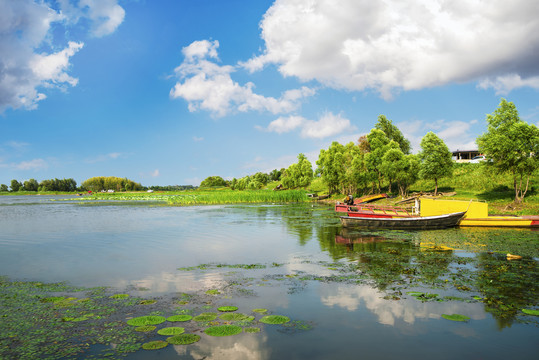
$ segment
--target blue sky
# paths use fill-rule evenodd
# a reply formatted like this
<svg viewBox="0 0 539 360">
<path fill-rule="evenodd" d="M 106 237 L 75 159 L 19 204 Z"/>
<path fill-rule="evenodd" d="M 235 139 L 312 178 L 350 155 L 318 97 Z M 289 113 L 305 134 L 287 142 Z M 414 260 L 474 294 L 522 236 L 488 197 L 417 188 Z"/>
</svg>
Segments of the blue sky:
<svg viewBox="0 0 539 360">
<path fill-rule="evenodd" d="M 412 143 L 414 153 L 419 151 L 419 141 L 430 130 L 442 138 L 451 150 L 476 148 L 475 138 L 486 130 L 486 114 L 494 112 L 502 97 L 514 102 L 523 121 L 539 125 L 539 2 L 534 0 L 498 1 L 451 1 L 435 0 L 386 1 L 340 0 L 267 0 L 0 0 L 0 185 L 29 179 L 74 178 L 79 184 L 93 176 L 123 176 L 145 185 L 197 184 L 214 174 L 228 179 L 290 166 L 301 152 L 315 165 L 320 149 L 327 149 L 332 141 L 348 143 L 371 131 L 380 113 L 392 120 Z"/>
</svg>

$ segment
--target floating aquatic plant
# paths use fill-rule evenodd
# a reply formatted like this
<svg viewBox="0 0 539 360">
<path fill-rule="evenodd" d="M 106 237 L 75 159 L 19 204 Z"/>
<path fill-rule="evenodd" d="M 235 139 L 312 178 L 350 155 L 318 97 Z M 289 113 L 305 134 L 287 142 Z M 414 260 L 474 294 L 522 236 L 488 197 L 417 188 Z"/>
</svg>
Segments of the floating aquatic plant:
<svg viewBox="0 0 539 360">
<path fill-rule="evenodd" d="M 143 300 L 138 303 L 141 305 L 149 305 L 153 304 L 157 302 L 156 300 Z"/>
<path fill-rule="evenodd" d="M 467 316 L 459 314 L 441 314 L 442 318 L 453 321 L 465 322 L 471 319 Z"/>
<path fill-rule="evenodd" d="M 539 310 L 527 309 L 522 309 L 522 312 L 528 315 L 530 315 L 539 316 Z"/>
<path fill-rule="evenodd" d="M 215 289 L 209 289 L 211 290 L 207 290 L 206 293 L 206 294 L 211 295 L 219 295 L 220 293 L 220 291 Z"/>
<path fill-rule="evenodd" d="M 185 315 L 174 315 L 167 318 L 166 320 L 170 322 L 185 322 L 190 320 L 193 319 L 193 316 L 183 314 Z"/>
<path fill-rule="evenodd" d="M 163 335 L 170 336 L 183 334 L 185 331 L 186 330 L 182 327 L 166 327 L 161 329 L 156 332 L 160 335 Z"/>
<path fill-rule="evenodd" d="M 238 310 L 238 307 L 234 306 L 222 306 L 218 308 L 218 311 L 225 312 L 232 312 Z"/>
<path fill-rule="evenodd" d="M 195 334 L 181 334 L 179 335 L 173 336 L 166 339 L 167 342 L 174 345 L 186 345 L 194 343 L 199 341 L 200 340 L 200 336 Z"/>
<path fill-rule="evenodd" d="M 246 327 L 248 328 L 244 328 L 244 332 L 247 333 L 257 333 L 261 331 L 261 329 L 257 327 Z"/>
<path fill-rule="evenodd" d="M 203 322 L 212 321 L 218 318 L 216 313 L 206 312 L 207 313 L 202 313 L 199 315 L 194 317 L 193 320 L 197 322 Z"/>
<path fill-rule="evenodd" d="M 136 326 L 151 325 L 156 325 L 162 323 L 166 320 L 165 317 L 161 316 L 140 316 L 142 317 L 138 317 L 131 319 L 130 318 L 127 322 L 128 325 Z"/>
<path fill-rule="evenodd" d="M 151 341 L 143 344 L 142 347 L 143 349 L 148 350 L 155 350 L 163 348 L 167 346 L 168 346 L 169 343 L 165 341 L 159 340 L 155 340 L 157 341 Z"/>
<path fill-rule="evenodd" d="M 125 299 L 129 297 L 131 295 L 127 294 L 117 294 L 110 296 L 110 298 L 115 299 Z"/>
<path fill-rule="evenodd" d="M 233 325 L 218 325 L 220 326 L 216 326 L 210 327 L 204 330 L 204 331 L 207 335 L 219 337 L 235 335 L 241 333 L 243 329 L 239 326 Z"/>
<path fill-rule="evenodd" d="M 144 326 L 139 326 L 135 328 L 135 331 L 142 332 L 148 332 L 152 331 L 156 329 L 156 326 L 152 325 L 142 325 Z"/>
<path fill-rule="evenodd" d="M 256 308 L 258 309 L 253 309 L 252 312 L 263 314 L 267 313 L 268 311 L 268 309 L 260 308 Z"/>
<path fill-rule="evenodd" d="M 220 316 L 220 319 L 226 321 L 244 321 L 250 319 L 248 318 L 252 318 L 251 322 L 255 318 L 251 316 L 251 317 L 245 314 L 239 313 L 225 313 Z"/>
<path fill-rule="evenodd" d="M 260 322 L 267 324 L 282 324 L 286 323 L 290 321 L 290 318 L 280 315 L 269 315 L 262 317 L 260 320 Z"/>
</svg>

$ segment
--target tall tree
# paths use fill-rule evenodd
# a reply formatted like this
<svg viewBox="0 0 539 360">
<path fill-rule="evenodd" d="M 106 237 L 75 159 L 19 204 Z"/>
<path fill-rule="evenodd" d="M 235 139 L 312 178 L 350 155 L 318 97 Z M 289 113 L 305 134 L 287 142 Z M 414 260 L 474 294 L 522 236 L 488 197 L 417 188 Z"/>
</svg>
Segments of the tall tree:
<svg viewBox="0 0 539 360">
<path fill-rule="evenodd" d="M 309 161 L 304 154 L 300 153 L 298 156 L 298 163 L 292 165 L 285 171 L 285 175 L 282 177 L 283 185 L 288 188 L 292 188 L 305 187 L 311 183 L 313 176 L 312 164 Z"/>
<path fill-rule="evenodd" d="M 380 130 L 385 133 L 389 140 L 395 141 L 399 146 L 401 150 L 405 155 L 410 153 L 411 147 L 410 141 L 406 139 L 402 133 L 398 128 L 398 127 L 393 124 L 391 120 L 387 119 L 384 115 L 379 115 L 375 128 Z"/>
<path fill-rule="evenodd" d="M 345 149 L 343 145 L 337 142 L 333 142 L 327 150 L 321 149 L 318 160 L 316 162 L 318 167 L 317 171 L 321 176 L 322 181 L 328 186 L 329 192 L 331 194 L 336 193 L 340 186 L 344 172 L 346 171 L 344 157 Z"/>
<path fill-rule="evenodd" d="M 20 190 L 22 188 L 22 184 L 15 179 L 12 180 L 10 185 L 11 189 L 12 192 L 16 192 Z"/>
<path fill-rule="evenodd" d="M 436 135 L 432 132 L 428 132 L 422 139 L 420 145 L 422 150 L 419 154 L 420 162 L 421 160 L 420 176 L 425 179 L 435 180 L 435 195 L 437 195 L 438 185 L 438 179 L 452 175 L 453 166 L 452 155 L 445 143 Z"/>
<path fill-rule="evenodd" d="M 388 150 L 399 148 L 398 144 L 387 137 L 383 131 L 375 128 L 366 136 L 369 143 L 370 152 L 365 155 L 365 164 L 370 173 L 370 177 L 372 180 L 377 182 L 376 186 L 379 192 L 380 191 L 383 178 L 385 174 L 382 170 L 382 166 L 383 157 Z"/>
<path fill-rule="evenodd" d="M 29 191 L 38 191 L 39 184 L 38 184 L 37 180 L 33 179 L 28 179 L 30 180 L 25 181 L 23 186 L 24 190 Z"/>
<path fill-rule="evenodd" d="M 515 105 L 502 98 L 498 107 L 492 114 L 487 115 L 487 132 L 478 137 L 476 141 L 479 147 L 479 151 L 485 154 L 487 159 L 486 164 L 492 167 L 498 173 L 511 173 L 513 178 L 513 183 L 515 194 L 515 202 L 522 202 L 528 189 L 531 175 L 539 168 L 539 130 L 534 124 L 528 124 L 520 119 Z"/>
</svg>

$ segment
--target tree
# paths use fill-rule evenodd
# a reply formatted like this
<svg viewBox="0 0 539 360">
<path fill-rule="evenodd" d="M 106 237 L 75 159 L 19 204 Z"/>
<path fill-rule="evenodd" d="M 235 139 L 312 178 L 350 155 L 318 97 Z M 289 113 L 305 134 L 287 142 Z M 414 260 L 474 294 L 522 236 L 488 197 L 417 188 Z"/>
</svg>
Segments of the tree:
<svg viewBox="0 0 539 360">
<path fill-rule="evenodd" d="M 290 165 L 288 169 L 285 172 L 285 174 L 282 178 L 283 185 L 287 188 L 293 188 L 306 187 L 311 183 L 313 176 L 312 164 L 309 161 L 304 154 L 300 153 L 298 156 L 298 163 Z"/>
<path fill-rule="evenodd" d="M 522 202 L 528 189 L 531 175 L 539 168 L 539 130 L 534 124 L 528 124 L 520 119 L 515 105 L 502 98 L 498 107 L 492 114 L 488 114 L 486 120 L 488 125 L 487 132 L 478 137 L 476 141 L 479 147 L 479 151 L 486 155 L 486 164 L 491 167 L 498 173 L 511 173 L 513 178 L 513 183 L 515 194 L 515 202 Z"/>
<path fill-rule="evenodd" d="M 382 160 L 380 167 L 381 172 L 387 177 L 389 184 L 388 192 L 391 193 L 392 186 L 392 182 L 396 179 L 399 173 L 406 167 L 405 156 L 399 147 L 390 149 L 383 155 Z"/>
<path fill-rule="evenodd" d="M 340 186 L 344 172 L 346 171 L 344 159 L 344 154 L 345 150 L 343 145 L 337 142 L 333 142 L 328 150 L 320 149 L 319 159 L 315 162 L 318 166 L 317 172 L 321 175 L 321 179 L 328 187 L 330 194 L 336 193 Z"/>
<path fill-rule="evenodd" d="M 39 187 L 38 181 L 34 179 L 30 179 L 26 181 L 25 181 L 23 186 L 24 190 L 29 191 L 33 191 L 37 192 Z"/>
<path fill-rule="evenodd" d="M 0 184 L 0 192 L 8 192 L 9 190 L 7 185 L 5 184 Z"/>
<path fill-rule="evenodd" d="M 420 176 L 425 179 L 435 180 L 435 195 L 437 195 L 438 183 L 438 179 L 448 176 L 452 176 L 453 165 L 452 154 L 442 139 L 441 139 L 432 132 L 428 132 L 422 139 L 420 144 L 422 151 L 418 154 L 421 162 L 420 169 Z"/>
<path fill-rule="evenodd" d="M 400 148 L 396 142 L 389 139 L 384 132 L 378 129 L 372 129 L 370 133 L 367 135 L 370 151 L 365 156 L 365 163 L 366 167 L 370 173 L 369 176 L 372 181 L 377 181 L 377 188 L 380 192 L 382 180 L 385 175 L 381 168 L 383 157 L 388 150 Z"/>
<path fill-rule="evenodd" d="M 11 190 L 12 192 L 16 192 L 20 190 L 22 188 L 22 184 L 16 180 L 14 179 L 12 180 L 11 181 L 11 186 L 10 184 Z"/>
<path fill-rule="evenodd" d="M 401 150 L 405 155 L 409 154 L 411 149 L 410 141 L 406 139 L 400 130 L 393 124 L 391 120 L 387 119 L 384 115 L 379 115 L 377 123 L 375 124 L 375 128 L 384 132 L 390 141 L 391 140 L 396 142 Z"/>
<path fill-rule="evenodd" d="M 226 181 L 221 177 L 219 176 L 210 176 L 201 182 L 200 187 L 222 187 L 227 185 Z"/>
</svg>

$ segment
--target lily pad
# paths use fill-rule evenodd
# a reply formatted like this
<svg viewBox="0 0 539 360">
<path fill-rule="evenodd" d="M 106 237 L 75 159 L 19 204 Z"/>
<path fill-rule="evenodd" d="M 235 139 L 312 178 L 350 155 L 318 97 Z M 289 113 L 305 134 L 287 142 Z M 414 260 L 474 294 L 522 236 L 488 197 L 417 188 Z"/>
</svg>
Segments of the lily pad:
<svg viewBox="0 0 539 360">
<path fill-rule="evenodd" d="M 167 318 L 166 320 L 170 322 L 185 322 L 190 320 L 193 319 L 193 316 L 184 314 L 182 315 L 174 315 Z"/>
<path fill-rule="evenodd" d="M 522 312 L 528 315 L 530 315 L 539 316 L 539 310 L 526 309 L 522 309 Z"/>
<path fill-rule="evenodd" d="M 174 345 L 186 345 L 194 343 L 199 341 L 200 340 L 200 336 L 195 334 L 181 334 L 179 335 L 173 336 L 166 339 L 167 342 Z"/>
<path fill-rule="evenodd" d="M 111 296 L 110 297 L 110 298 L 115 299 L 125 299 L 129 297 L 129 294 L 116 294 Z"/>
<path fill-rule="evenodd" d="M 257 333 L 261 331 L 261 329 L 257 327 L 246 327 L 248 328 L 244 328 L 244 332 L 247 333 Z"/>
<path fill-rule="evenodd" d="M 183 334 L 185 331 L 186 330 L 182 327 L 166 327 L 161 329 L 156 332 L 160 335 L 163 335 L 170 336 Z"/>
<path fill-rule="evenodd" d="M 219 337 L 235 335 L 241 333 L 243 329 L 239 326 L 233 325 L 218 325 L 220 326 L 216 326 L 210 327 L 204 330 L 204 331 L 207 335 Z"/>
<path fill-rule="evenodd" d="M 156 329 L 156 326 L 152 325 L 142 325 L 144 326 L 139 326 L 135 328 L 135 331 L 142 332 L 148 332 L 152 331 Z"/>
<path fill-rule="evenodd" d="M 269 316 L 265 316 L 260 319 L 260 322 L 267 324 L 282 324 L 286 323 L 290 321 L 290 318 L 286 317 L 287 316 L 275 315 L 267 315 Z"/>
<path fill-rule="evenodd" d="M 467 316 L 459 314 L 450 314 L 452 315 L 446 314 L 442 314 L 441 316 L 445 319 L 453 321 L 465 322 L 471 319 Z"/>
<path fill-rule="evenodd" d="M 138 317 L 128 320 L 127 323 L 129 325 L 135 326 L 152 325 L 156 325 L 162 323 L 166 320 L 165 317 L 161 316 L 140 316 L 142 317 Z"/>
<path fill-rule="evenodd" d="M 238 307 L 234 306 L 223 306 L 218 308 L 218 311 L 225 312 L 232 312 L 238 310 Z"/>
<path fill-rule="evenodd" d="M 163 348 L 167 346 L 168 346 L 169 343 L 165 341 L 159 340 L 155 341 L 151 341 L 143 344 L 142 347 L 143 349 L 148 350 L 155 350 Z"/>
<path fill-rule="evenodd" d="M 203 322 L 212 321 L 218 318 L 216 313 L 207 312 L 209 313 L 203 313 L 199 315 L 194 317 L 193 320 L 197 322 Z"/>
<path fill-rule="evenodd" d="M 149 305 L 153 304 L 157 302 L 156 300 L 143 300 L 138 304 L 143 305 Z"/>
<path fill-rule="evenodd" d="M 267 313 L 268 311 L 268 309 L 260 308 L 256 308 L 258 309 L 253 309 L 252 312 L 263 314 Z"/>
<path fill-rule="evenodd" d="M 219 295 L 220 293 L 220 291 L 215 289 L 209 289 L 211 290 L 207 290 L 206 293 L 206 294 L 211 295 Z"/>
<path fill-rule="evenodd" d="M 244 314 L 240 313 L 225 313 L 220 316 L 220 320 L 221 319 L 225 321 L 243 321 L 249 319 L 249 315 Z"/>
</svg>

